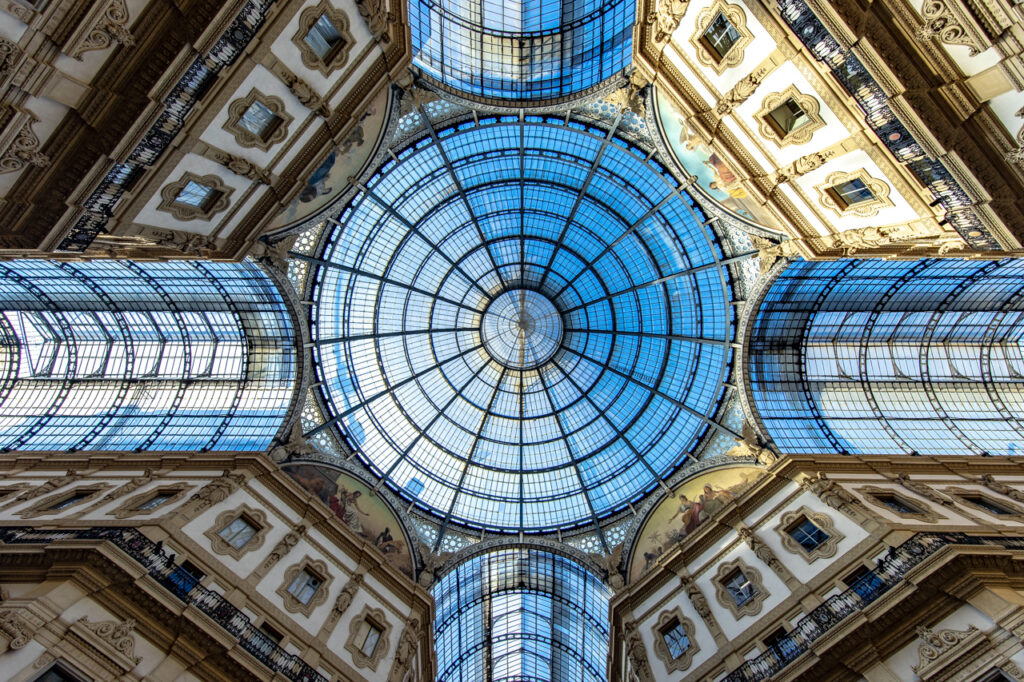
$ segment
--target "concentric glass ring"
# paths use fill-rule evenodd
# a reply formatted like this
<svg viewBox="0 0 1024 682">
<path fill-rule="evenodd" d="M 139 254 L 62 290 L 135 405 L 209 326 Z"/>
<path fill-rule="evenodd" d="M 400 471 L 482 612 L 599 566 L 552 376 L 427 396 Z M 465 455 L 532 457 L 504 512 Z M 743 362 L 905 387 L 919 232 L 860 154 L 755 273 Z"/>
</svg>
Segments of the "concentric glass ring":
<svg viewBox="0 0 1024 682">
<path fill-rule="evenodd" d="M 501 531 L 543 531 L 595 523 L 637 501 L 673 472 L 717 425 L 715 419 L 730 369 L 733 323 L 729 276 L 719 244 L 698 206 L 651 156 L 605 130 L 571 120 L 530 116 L 470 120 L 413 141 L 377 170 L 338 217 L 339 226 L 323 238 L 315 267 L 311 332 L 327 422 L 309 433 L 336 427 L 364 463 L 398 492 L 447 523 Z M 531 351 L 518 358 L 518 319 L 504 311 L 526 296 L 529 317 Z"/>
</svg>

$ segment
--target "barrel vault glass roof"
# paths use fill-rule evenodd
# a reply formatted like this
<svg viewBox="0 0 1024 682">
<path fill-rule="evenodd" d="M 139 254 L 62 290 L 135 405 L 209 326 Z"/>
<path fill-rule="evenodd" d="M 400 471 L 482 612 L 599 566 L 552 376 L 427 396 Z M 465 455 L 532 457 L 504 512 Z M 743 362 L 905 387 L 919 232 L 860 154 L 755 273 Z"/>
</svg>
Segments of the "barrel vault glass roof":
<svg viewBox="0 0 1024 682">
<path fill-rule="evenodd" d="M 569 120 L 530 116 L 478 118 L 437 130 L 412 141 L 373 174 L 321 241 L 320 256 L 314 258 L 311 331 L 327 421 L 306 434 L 335 427 L 371 469 L 401 494 L 447 523 L 498 531 L 545 531 L 596 523 L 642 497 L 681 464 L 712 428 L 731 365 L 733 322 L 730 281 L 720 246 L 699 207 L 649 154 L 602 129 Z"/>
<path fill-rule="evenodd" d="M 499 0 L 410 0 L 409 11 L 415 64 L 428 76 L 461 94 L 479 97 L 518 100 L 551 100 L 579 93 L 623 70 L 630 63 L 636 0 L 527 0 L 520 2 L 503 2 Z"/>
</svg>

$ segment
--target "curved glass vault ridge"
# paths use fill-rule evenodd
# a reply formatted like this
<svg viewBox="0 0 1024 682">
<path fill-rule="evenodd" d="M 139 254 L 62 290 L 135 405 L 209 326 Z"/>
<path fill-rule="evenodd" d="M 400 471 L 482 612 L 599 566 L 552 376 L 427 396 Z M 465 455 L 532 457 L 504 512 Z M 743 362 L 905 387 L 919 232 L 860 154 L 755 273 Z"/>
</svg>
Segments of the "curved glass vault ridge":
<svg viewBox="0 0 1024 682">
<path fill-rule="evenodd" d="M 915 262 L 864 260 L 793 263 L 771 285 L 750 326 L 747 366 L 753 404 L 768 434 L 783 453 L 902 454 L 1024 454 L 1024 356 L 1020 342 L 1024 332 L 1024 260 L 970 261 L 948 259 Z"/>
<path fill-rule="evenodd" d="M 436 602 L 435 645 L 438 661 L 438 682 L 517 681 L 604 682 L 606 674 L 610 625 L 608 618 L 610 590 L 582 565 L 559 555 L 528 548 L 500 550 L 467 560 L 440 579 L 431 590 Z"/>
<path fill-rule="evenodd" d="M 340 226 L 325 236 L 314 279 L 312 319 L 313 351 L 326 401 L 327 421 L 306 435 L 335 425 L 369 466 L 399 492 L 447 522 L 500 531 L 544 531 L 598 521 L 645 495 L 683 462 L 715 422 L 731 361 L 733 326 L 730 283 L 721 248 L 699 208 L 664 168 L 642 151 L 603 130 L 559 118 L 507 117 L 460 123 L 412 143 L 378 171 L 339 217 Z"/>
<path fill-rule="evenodd" d="M 636 0 L 527 0 L 515 3 L 487 2 L 483 0 L 410 0 L 409 9 L 414 62 L 426 74 L 447 87 L 469 96 L 515 100 L 551 100 L 579 93 L 623 70 L 631 61 L 632 32 L 636 13 Z"/>
<path fill-rule="evenodd" d="M 280 428 L 291 401 L 297 372 L 294 329 L 288 310 L 273 281 L 253 263 L 92 261 L 72 263 L 25 260 L 0 263 L 0 449 L 9 450 L 188 450 L 265 450 Z"/>
</svg>

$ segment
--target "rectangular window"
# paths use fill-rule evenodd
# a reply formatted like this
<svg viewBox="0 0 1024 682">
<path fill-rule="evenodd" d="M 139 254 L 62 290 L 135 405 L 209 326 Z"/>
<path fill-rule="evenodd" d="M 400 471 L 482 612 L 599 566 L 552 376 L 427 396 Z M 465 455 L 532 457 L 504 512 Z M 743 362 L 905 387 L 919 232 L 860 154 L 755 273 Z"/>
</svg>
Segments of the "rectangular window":
<svg viewBox="0 0 1024 682">
<path fill-rule="evenodd" d="M 78 490 L 68 496 L 63 498 L 47 507 L 48 511 L 59 511 L 70 507 L 81 502 L 98 492 L 94 490 Z"/>
<path fill-rule="evenodd" d="M 757 589 L 749 580 L 741 570 L 737 569 L 724 579 L 723 584 L 737 606 L 741 606 L 757 595 L 759 593 Z"/>
<path fill-rule="evenodd" d="M 661 630 L 661 634 L 664 640 L 672 659 L 677 659 L 683 655 L 690 646 L 690 641 L 682 625 L 677 618 L 671 621 Z"/>
<path fill-rule="evenodd" d="M 359 631 L 355 641 L 361 653 L 368 657 L 372 657 L 375 651 L 382 633 L 382 628 L 372 621 L 368 620 L 363 620 L 359 626 Z"/>
<path fill-rule="evenodd" d="M 712 21 L 702 36 L 701 40 L 720 61 L 730 50 L 740 38 L 740 34 L 723 13 L 719 12 Z"/>
<path fill-rule="evenodd" d="M 874 599 L 879 594 L 884 583 L 873 571 L 865 566 L 861 566 L 843 579 L 843 583 L 854 590 L 861 598 L 869 601 Z"/>
<path fill-rule="evenodd" d="M 1009 509 L 1005 508 L 983 496 L 965 496 L 964 499 L 974 505 L 981 508 L 990 513 L 997 515 L 1009 515 L 1013 513 Z"/>
<path fill-rule="evenodd" d="M 288 589 L 288 592 L 298 601 L 303 604 L 308 604 L 316 593 L 322 583 L 321 579 L 304 568 L 294 579 Z"/>
<path fill-rule="evenodd" d="M 37 678 L 35 682 L 78 682 L 81 678 L 72 675 L 56 664 Z"/>
<path fill-rule="evenodd" d="M 322 14 L 310 29 L 303 39 L 306 43 L 322 61 L 327 62 L 335 51 L 342 43 L 342 36 L 326 14 Z"/>
<path fill-rule="evenodd" d="M 240 549 L 254 537 L 257 531 L 257 527 L 244 516 L 239 516 L 221 529 L 218 534 L 226 543 L 235 549 Z"/>
<path fill-rule="evenodd" d="M 788 98 L 768 113 L 766 119 L 775 132 L 782 138 L 811 120 L 793 98 Z"/>
<path fill-rule="evenodd" d="M 279 644 L 283 638 L 282 633 L 277 630 L 266 622 L 265 622 L 260 625 L 258 629 L 275 643 Z"/>
<path fill-rule="evenodd" d="M 895 512 L 903 514 L 919 514 L 923 512 L 905 501 L 901 498 L 894 495 L 882 494 L 875 496 L 878 501 Z"/>
<path fill-rule="evenodd" d="M 169 492 L 159 492 L 141 503 L 134 508 L 138 511 L 152 510 L 162 505 L 171 499 L 175 493 Z"/>
<path fill-rule="evenodd" d="M 784 663 L 792 660 L 798 656 L 801 652 L 789 634 L 781 626 L 767 636 L 763 641 L 766 649 L 773 651 L 778 658 Z"/>
<path fill-rule="evenodd" d="M 175 198 L 175 202 L 185 205 L 197 208 L 203 211 L 207 210 L 216 202 L 219 197 L 220 193 L 213 188 L 191 180 L 189 180 L 184 187 L 179 192 Z"/>
<path fill-rule="evenodd" d="M 827 189 L 839 206 L 844 209 L 857 204 L 874 200 L 875 196 L 860 178 L 853 178 L 853 179 L 839 183 Z"/>
<path fill-rule="evenodd" d="M 787 533 L 805 550 L 809 552 L 815 549 L 828 540 L 830 536 L 808 519 L 804 517 L 788 528 Z"/>
<path fill-rule="evenodd" d="M 259 100 L 255 100 L 246 110 L 239 120 L 238 125 L 261 139 L 266 140 L 280 124 L 281 119 L 269 108 Z"/>
</svg>

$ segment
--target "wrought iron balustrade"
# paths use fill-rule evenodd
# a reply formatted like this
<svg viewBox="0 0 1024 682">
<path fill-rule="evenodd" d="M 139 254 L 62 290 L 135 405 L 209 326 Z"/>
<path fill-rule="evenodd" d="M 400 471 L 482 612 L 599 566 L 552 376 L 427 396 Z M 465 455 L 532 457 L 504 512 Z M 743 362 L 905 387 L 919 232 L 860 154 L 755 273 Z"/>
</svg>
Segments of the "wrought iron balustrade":
<svg viewBox="0 0 1024 682">
<path fill-rule="evenodd" d="M 866 607 L 900 582 L 910 570 L 947 545 L 991 545 L 1014 549 L 1024 549 L 1024 537 L 989 537 L 971 536 L 961 533 L 919 533 L 898 546 L 891 548 L 887 555 L 878 561 L 877 568 L 869 572 L 847 590 L 831 597 L 796 623 L 792 630 L 776 640 L 775 645 L 755 658 L 748 660 L 725 677 L 723 682 L 756 682 L 769 679 L 807 651 L 813 642 L 840 624 L 850 615 Z"/>
<path fill-rule="evenodd" d="M 199 580 L 165 553 L 160 543 L 155 543 L 137 529 L 116 527 L 58 530 L 43 530 L 7 527 L 0 529 L 0 542 L 7 544 L 43 544 L 63 540 L 98 540 L 110 542 L 145 568 L 151 577 L 186 604 L 193 606 L 208 616 L 238 640 L 241 647 L 270 669 L 295 682 L 329 682 L 329 680 L 295 655 L 287 652 L 272 639 L 253 625 L 249 618 L 220 594 L 199 584 Z"/>
</svg>

